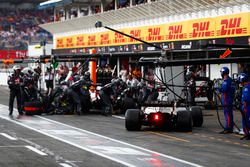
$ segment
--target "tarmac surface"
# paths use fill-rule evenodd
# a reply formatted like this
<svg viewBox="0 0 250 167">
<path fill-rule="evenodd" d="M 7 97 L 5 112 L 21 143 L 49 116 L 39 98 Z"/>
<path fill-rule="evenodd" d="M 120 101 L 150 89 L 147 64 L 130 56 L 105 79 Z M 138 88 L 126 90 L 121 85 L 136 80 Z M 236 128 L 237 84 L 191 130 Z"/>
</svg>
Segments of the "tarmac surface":
<svg viewBox="0 0 250 167">
<path fill-rule="evenodd" d="M 218 134 L 222 129 L 217 121 L 216 111 L 212 110 L 203 110 L 204 122 L 203 127 L 193 128 L 193 132 L 186 132 L 162 131 L 155 129 L 144 127 L 138 132 L 128 132 L 125 128 L 124 115 L 115 115 L 107 117 L 97 114 L 89 114 L 81 116 L 75 115 L 53 115 L 31 116 L 17 116 L 17 111 L 13 117 L 8 117 L 8 101 L 9 91 L 7 87 L 0 87 L 0 145 L 1 149 L 0 158 L 0 166 L 34 166 L 38 167 L 43 166 L 63 166 L 67 167 L 74 166 L 106 167 L 125 166 L 203 166 L 224 166 L 233 167 L 238 166 L 245 167 L 249 167 L 250 149 L 250 141 L 239 139 L 243 136 L 236 134 Z M 234 111 L 235 122 L 241 129 L 241 117 L 239 111 Z M 221 119 L 223 123 L 223 113 L 220 111 Z"/>
</svg>

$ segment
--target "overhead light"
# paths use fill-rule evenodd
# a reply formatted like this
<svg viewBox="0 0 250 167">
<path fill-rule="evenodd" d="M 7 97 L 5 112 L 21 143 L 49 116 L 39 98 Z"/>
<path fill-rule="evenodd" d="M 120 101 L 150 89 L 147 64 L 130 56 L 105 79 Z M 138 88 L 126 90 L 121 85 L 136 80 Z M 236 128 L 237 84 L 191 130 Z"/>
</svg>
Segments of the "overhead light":
<svg viewBox="0 0 250 167">
<path fill-rule="evenodd" d="M 56 3 L 61 1 L 63 0 L 48 0 L 50 1 L 46 1 L 39 4 L 40 6 L 47 5 L 52 3 Z"/>
</svg>

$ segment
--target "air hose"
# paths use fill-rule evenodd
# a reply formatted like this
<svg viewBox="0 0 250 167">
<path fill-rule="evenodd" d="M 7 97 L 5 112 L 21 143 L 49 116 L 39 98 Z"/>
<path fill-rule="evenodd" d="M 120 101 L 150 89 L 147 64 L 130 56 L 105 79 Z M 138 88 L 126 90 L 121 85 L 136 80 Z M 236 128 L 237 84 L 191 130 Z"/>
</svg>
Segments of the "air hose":
<svg viewBox="0 0 250 167">
<path fill-rule="evenodd" d="M 222 124 L 220 119 L 218 105 L 218 98 L 220 98 L 218 94 L 217 94 L 215 90 L 213 90 L 213 92 L 215 96 L 215 104 L 217 116 L 218 121 L 220 126 L 224 129 L 225 129 L 224 125 Z"/>
<path fill-rule="evenodd" d="M 219 115 L 218 102 L 218 98 L 222 107 L 223 105 L 221 99 L 217 92 L 216 92 L 214 88 L 213 90 L 215 97 L 215 102 L 217 117 L 218 121 L 220 126 L 224 129 L 225 129 L 225 127 L 222 123 Z M 238 129 L 236 130 L 239 130 L 240 132 L 240 130 L 236 123 L 233 121 L 234 126 Z"/>
</svg>

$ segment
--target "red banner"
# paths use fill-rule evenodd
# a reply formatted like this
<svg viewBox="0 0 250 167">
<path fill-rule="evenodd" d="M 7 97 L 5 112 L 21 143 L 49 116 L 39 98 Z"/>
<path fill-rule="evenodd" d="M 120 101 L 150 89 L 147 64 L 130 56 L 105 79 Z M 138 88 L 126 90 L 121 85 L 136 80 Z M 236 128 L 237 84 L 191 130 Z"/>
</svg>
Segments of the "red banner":
<svg viewBox="0 0 250 167">
<path fill-rule="evenodd" d="M 18 59 L 27 58 L 28 51 L 26 50 L 0 50 L 0 59 Z"/>
</svg>

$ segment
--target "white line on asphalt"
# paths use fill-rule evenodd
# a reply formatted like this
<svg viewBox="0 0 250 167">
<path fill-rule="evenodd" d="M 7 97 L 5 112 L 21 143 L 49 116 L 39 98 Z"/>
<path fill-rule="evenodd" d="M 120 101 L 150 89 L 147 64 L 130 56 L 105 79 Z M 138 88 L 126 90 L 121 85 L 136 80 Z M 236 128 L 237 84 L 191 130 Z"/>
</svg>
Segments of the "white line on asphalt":
<svg viewBox="0 0 250 167">
<path fill-rule="evenodd" d="M 15 146 L 11 145 L 12 146 L 8 145 L 6 146 L 0 146 L 0 148 L 13 148 L 26 147 L 23 145 L 13 145 Z"/>
<path fill-rule="evenodd" d="M 47 155 L 47 154 L 31 146 L 24 146 L 27 148 L 35 152 L 40 155 L 44 156 Z"/>
<path fill-rule="evenodd" d="M 15 138 L 5 133 L 0 133 L 1 135 L 9 139 L 10 140 L 17 140 L 17 138 Z"/>
<path fill-rule="evenodd" d="M 202 166 L 188 161 L 184 160 L 168 155 L 160 153 L 147 149 L 134 145 L 118 140 L 101 135 L 96 133 L 85 130 L 75 127 L 59 122 L 49 119 L 40 116 L 36 116 L 42 119 L 48 120 L 48 121 L 63 125 L 71 128 L 74 129 L 87 133 L 104 138 L 112 141 L 116 142 L 132 147 L 142 150 L 165 157 L 176 161 L 190 165 L 197 167 L 202 167 Z M 59 138 L 58 140 L 64 141 L 64 142 L 69 143 L 69 142 Z M 91 152 L 96 152 L 91 150 L 90 150 L 87 148 L 84 150 L 88 151 L 88 149 Z M 108 157 L 108 159 L 110 159 L 112 160 L 113 158 Z M 47 135 L 49 134 L 43 133 L 45 132 L 40 132 Z M 101 153 L 96 154 L 101 156 L 103 156 L 99 154 Z M 52 136 L 54 138 L 58 138 L 53 136 Z M 119 161 L 115 160 L 113 160 L 117 162 Z M 132 164 L 128 165 L 126 166 L 132 166 L 130 165 Z M 37 131 L 38 131 L 39 133 L 39 130 L 34 130 Z M 73 145 L 77 145 L 75 144 L 73 143 Z M 31 127 L 26 126 L 29 128 Z M 81 148 L 83 147 L 81 146 L 80 146 Z M 122 164 L 124 164 L 123 162 Z"/>
<path fill-rule="evenodd" d="M 66 167 L 73 167 L 65 163 L 60 163 L 61 166 Z"/>
<path fill-rule="evenodd" d="M 66 126 L 83 132 L 97 136 L 113 141 L 129 146 L 135 148 L 161 156 L 177 161 L 183 163 L 197 167 L 201 167 L 203 166 L 194 163 L 177 158 L 169 155 L 167 155 L 160 153 L 147 149 L 134 145 L 121 141 L 111 138 L 95 133 L 85 130 L 71 126 L 66 124 L 49 119 L 39 116 L 35 116 L 42 119 L 52 122 Z M 134 167 L 134 165 L 128 163 L 112 157 L 106 155 L 96 151 L 92 150 L 88 148 L 71 142 L 55 136 L 49 134 L 39 130 L 31 127 L 24 124 L 11 119 L 9 119 L 0 115 L 1 118 L 12 122 L 22 126 L 40 133 L 45 135 L 63 142 L 67 143 L 76 147 L 87 151 L 103 157 L 130 167 Z"/>
<path fill-rule="evenodd" d="M 119 119 L 123 119 L 124 121 L 125 117 L 114 115 L 112 115 L 112 117 L 119 118 Z"/>
<path fill-rule="evenodd" d="M 20 122 L 14 121 L 16 120 L 9 119 L 0 115 L 0 118 L 4 119 L 19 125 L 27 128 L 37 132 L 45 135 L 55 139 L 71 145 L 81 149 L 92 153 L 100 156 L 111 160 L 119 163 L 129 167 L 136 167 L 136 166 L 120 160 L 106 155 L 101 153 L 87 148 L 69 141 L 63 139 L 49 134 L 44 132 L 31 127 L 24 124 Z M 55 122 L 57 121 L 50 120 L 51 122 Z M 60 124 L 60 122 L 58 122 L 56 123 Z M 48 120 L 50 119 L 45 119 Z M 84 131 L 86 130 L 81 130 Z M 40 118 L 42 118 L 41 116 Z M 76 129 L 78 129 L 77 127 Z M 86 132 L 88 132 L 87 130 Z M 89 133 L 91 133 L 90 131 Z"/>
</svg>

